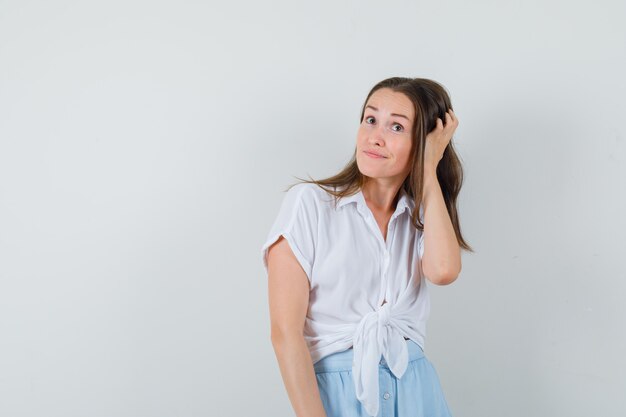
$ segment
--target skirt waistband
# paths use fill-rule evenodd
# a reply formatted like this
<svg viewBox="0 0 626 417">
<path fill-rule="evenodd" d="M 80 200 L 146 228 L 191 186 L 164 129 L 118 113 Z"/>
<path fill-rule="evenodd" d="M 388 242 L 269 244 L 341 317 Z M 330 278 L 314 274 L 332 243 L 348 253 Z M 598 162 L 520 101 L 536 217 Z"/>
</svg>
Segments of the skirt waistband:
<svg viewBox="0 0 626 417">
<path fill-rule="evenodd" d="M 314 367 L 315 373 L 323 372 L 344 371 L 352 370 L 353 358 L 353 348 L 351 347 L 346 350 L 340 352 L 336 352 L 325 357 L 314 363 Z M 421 346 L 412 340 L 407 339 L 408 359 L 409 362 L 423 358 L 425 355 Z M 388 365 L 382 354 L 379 361 L 379 367 L 381 367 L 389 369 Z"/>
</svg>

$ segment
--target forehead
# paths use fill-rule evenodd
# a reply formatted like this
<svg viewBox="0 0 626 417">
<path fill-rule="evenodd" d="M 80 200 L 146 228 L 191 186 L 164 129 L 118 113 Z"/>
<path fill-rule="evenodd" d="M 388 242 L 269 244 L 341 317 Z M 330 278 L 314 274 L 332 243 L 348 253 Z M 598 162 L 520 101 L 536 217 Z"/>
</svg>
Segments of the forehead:
<svg viewBox="0 0 626 417">
<path fill-rule="evenodd" d="M 376 107 L 380 112 L 387 113 L 397 113 L 405 115 L 411 120 L 413 120 L 414 114 L 414 107 L 412 101 L 403 93 L 394 91 L 388 88 L 381 88 L 373 93 L 368 100 L 366 104 Z"/>
</svg>

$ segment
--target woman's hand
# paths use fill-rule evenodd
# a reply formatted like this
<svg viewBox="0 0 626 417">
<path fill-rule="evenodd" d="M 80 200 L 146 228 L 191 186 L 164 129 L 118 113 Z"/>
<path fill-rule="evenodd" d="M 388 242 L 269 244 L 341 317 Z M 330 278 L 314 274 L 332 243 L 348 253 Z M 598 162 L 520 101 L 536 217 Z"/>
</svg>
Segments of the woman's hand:
<svg viewBox="0 0 626 417">
<path fill-rule="evenodd" d="M 445 126 L 440 118 L 437 118 L 435 128 L 427 134 L 424 161 L 424 167 L 425 171 L 436 172 L 436 168 L 443 155 L 445 149 L 452 137 L 454 132 L 458 126 L 459 122 L 452 109 L 450 109 L 446 114 L 446 119 Z"/>
</svg>

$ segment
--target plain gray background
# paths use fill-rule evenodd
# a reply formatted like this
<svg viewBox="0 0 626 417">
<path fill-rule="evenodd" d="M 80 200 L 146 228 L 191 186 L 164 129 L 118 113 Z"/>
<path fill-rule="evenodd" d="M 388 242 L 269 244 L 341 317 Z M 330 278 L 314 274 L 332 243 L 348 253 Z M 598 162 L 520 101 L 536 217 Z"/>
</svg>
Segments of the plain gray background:
<svg viewBox="0 0 626 417">
<path fill-rule="evenodd" d="M 439 373 L 450 408 L 456 417 L 626 416 L 626 325 L 624 255 L 626 154 L 624 133 L 626 53 L 625 3 L 621 1 L 571 2 L 434 1 L 214 2 L 206 1 L 20 1 L 0 1 L 0 416 L 293 416 L 270 341 L 267 283 L 260 251 L 286 189 L 296 176 L 320 178 L 336 173 L 348 160 L 354 148 L 360 108 L 369 89 L 378 81 L 394 75 L 437 79 L 449 90 L 460 125 L 453 139 L 462 158 L 466 177 L 459 204 L 463 232 L 477 253 L 463 255 L 463 270 L 457 282 L 443 288 L 431 285 L 432 305 L 425 350 Z"/>
</svg>

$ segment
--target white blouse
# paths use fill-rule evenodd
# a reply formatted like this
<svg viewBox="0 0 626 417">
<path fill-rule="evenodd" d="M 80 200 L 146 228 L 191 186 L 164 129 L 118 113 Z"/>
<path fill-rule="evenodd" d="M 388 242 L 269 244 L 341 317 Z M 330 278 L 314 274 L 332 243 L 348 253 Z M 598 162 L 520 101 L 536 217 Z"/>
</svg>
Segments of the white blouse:
<svg viewBox="0 0 626 417">
<path fill-rule="evenodd" d="M 381 353 L 396 377 L 401 378 L 408 365 L 408 353 L 405 336 L 424 348 L 426 324 L 430 311 L 430 298 L 421 265 L 423 250 L 423 234 L 412 225 L 410 215 L 415 203 L 403 188 L 395 211 L 389 221 L 386 241 L 361 191 L 351 196 L 341 198 L 335 208 L 332 195 L 315 184 L 299 183 L 286 192 L 276 219 L 262 248 L 264 265 L 267 273 L 267 253 L 270 246 L 283 234 L 310 281 L 309 308 L 305 319 L 304 336 L 314 364 L 325 356 L 353 347 L 352 375 L 357 397 L 371 415 L 377 415 L 379 404 L 379 386 L 378 369 Z"/>
</svg>

